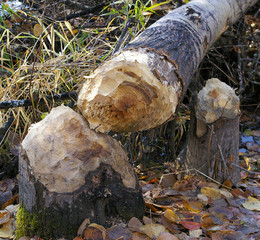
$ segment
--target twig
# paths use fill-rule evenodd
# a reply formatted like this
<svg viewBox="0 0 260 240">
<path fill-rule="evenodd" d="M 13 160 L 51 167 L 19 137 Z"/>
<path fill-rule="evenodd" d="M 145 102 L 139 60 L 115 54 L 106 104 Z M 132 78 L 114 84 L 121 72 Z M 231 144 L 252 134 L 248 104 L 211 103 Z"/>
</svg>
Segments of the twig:
<svg viewBox="0 0 260 240">
<path fill-rule="evenodd" d="M 125 36 L 130 25 L 130 19 L 128 19 L 121 34 L 119 39 L 116 44 L 114 49 L 112 55 L 116 53 L 119 49 Z"/>
<path fill-rule="evenodd" d="M 105 5 L 104 1 L 103 3 L 97 5 L 93 7 L 86 8 L 82 11 L 74 14 L 68 15 L 68 16 L 57 19 L 57 21 L 61 21 L 68 20 L 78 17 L 83 16 L 90 13 L 93 13 L 102 9 L 103 5 L 104 7 Z"/>
<path fill-rule="evenodd" d="M 67 99 L 71 99 L 76 100 L 77 98 L 77 93 L 75 92 L 66 92 L 64 93 L 52 95 L 46 95 L 45 97 L 41 98 L 37 101 L 34 101 L 34 103 L 42 104 L 45 103 L 45 99 L 50 100 L 58 101 Z M 27 100 L 15 100 L 0 102 L 0 109 L 6 109 L 20 107 L 27 107 L 32 106 L 32 101 L 29 99 L 25 99 Z"/>
<path fill-rule="evenodd" d="M 225 185 L 224 185 L 210 177 L 202 172 L 196 169 L 190 169 L 191 172 L 193 170 L 197 172 L 203 176 L 207 178 L 221 186 L 231 190 L 233 188 L 230 188 Z"/>
<path fill-rule="evenodd" d="M 13 123 L 14 121 L 14 117 L 12 113 L 11 113 L 8 119 L 3 125 L 0 129 L 0 145 L 1 145 L 7 134 L 6 134 L 9 129 Z"/>
<path fill-rule="evenodd" d="M 240 169 L 249 173 L 250 174 L 255 175 L 260 173 L 258 172 L 254 172 L 246 169 L 234 163 L 232 163 L 232 165 Z"/>
</svg>

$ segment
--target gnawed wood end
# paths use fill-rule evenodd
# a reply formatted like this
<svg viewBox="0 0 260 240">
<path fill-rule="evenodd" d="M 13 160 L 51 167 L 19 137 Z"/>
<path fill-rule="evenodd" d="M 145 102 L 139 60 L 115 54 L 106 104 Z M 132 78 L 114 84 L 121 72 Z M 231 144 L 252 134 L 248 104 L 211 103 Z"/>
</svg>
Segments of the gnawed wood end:
<svg viewBox="0 0 260 240">
<path fill-rule="evenodd" d="M 209 124 L 214 122 L 221 118 L 228 119 L 235 119 L 240 113 L 240 104 L 239 97 L 237 97 L 234 90 L 229 86 L 216 78 L 213 78 L 208 80 L 204 88 L 199 92 L 196 106 L 197 128 L 197 137 L 204 135 L 207 130 L 206 124 Z"/>
<path fill-rule="evenodd" d="M 153 59 L 153 65 L 155 61 L 161 62 L 160 57 L 155 53 L 142 50 L 134 51 L 123 51 L 95 71 L 92 78 L 87 79 L 79 94 L 78 101 L 78 105 L 83 114 L 87 119 L 92 129 L 101 132 L 107 132 L 111 130 L 117 132 L 126 132 L 143 130 L 155 127 L 163 123 L 169 119 L 175 111 L 176 106 L 178 102 L 177 90 L 165 80 L 160 78 L 161 74 L 154 69 L 149 62 Z M 172 63 L 165 63 L 169 65 L 170 72 L 173 68 Z"/>
<path fill-rule="evenodd" d="M 126 153 L 118 142 L 109 136 L 90 130 L 83 117 L 64 105 L 54 109 L 41 121 L 35 124 L 30 128 L 29 132 L 22 143 L 22 147 L 26 154 L 29 160 L 29 164 L 35 177 L 51 192 L 62 193 L 69 193 L 75 191 L 85 184 L 85 177 L 90 171 L 94 171 L 103 163 L 111 165 L 113 169 L 121 175 L 123 183 L 126 188 L 136 188 L 136 179 L 135 174 L 131 166 L 128 162 L 128 158 Z"/>
</svg>

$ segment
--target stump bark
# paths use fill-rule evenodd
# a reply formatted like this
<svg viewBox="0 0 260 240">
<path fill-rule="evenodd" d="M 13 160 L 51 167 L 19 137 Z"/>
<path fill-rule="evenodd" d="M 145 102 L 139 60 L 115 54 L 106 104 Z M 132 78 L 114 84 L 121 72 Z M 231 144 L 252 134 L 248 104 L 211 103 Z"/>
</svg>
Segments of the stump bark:
<svg viewBox="0 0 260 240">
<path fill-rule="evenodd" d="M 52 110 L 50 114 L 43 120 L 33 125 L 22 143 L 22 148 L 20 154 L 19 173 L 19 192 L 20 204 L 30 213 L 35 213 L 39 225 L 33 230 L 29 223 L 24 222 L 30 235 L 37 235 L 40 229 L 45 230 L 42 237 L 51 236 L 55 238 L 62 237 L 71 239 L 76 236 L 78 228 L 84 219 L 89 218 L 90 222 L 94 222 L 107 226 L 111 218 L 118 218 L 129 219 L 134 216 L 141 217 L 144 213 L 144 205 L 142 195 L 136 175 L 128 160 L 127 155 L 119 143 L 109 136 L 91 131 L 83 117 L 67 107 L 62 106 Z"/>
<path fill-rule="evenodd" d="M 92 129 L 101 132 L 132 132 L 149 129 L 164 123 L 174 115 L 176 107 L 181 100 L 191 80 L 193 75 L 207 51 L 216 40 L 230 25 L 235 23 L 245 10 L 257 2 L 256 0 L 194 0 L 171 12 L 152 25 L 138 36 L 120 52 L 116 54 L 108 61 L 96 70 L 92 76 L 87 79 L 79 94 L 78 105 L 83 114 L 88 120 Z"/>
<path fill-rule="evenodd" d="M 188 168 L 194 168 L 216 180 L 222 183 L 226 180 L 231 180 L 235 185 L 240 179 L 240 172 L 236 165 L 239 165 L 239 117 L 240 113 L 239 106 L 239 99 L 235 94 L 234 90 L 224 83 L 216 79 L 210 79 L 207 82 L 205 87 L 199 92 L 194 111 L 191 117 L 191 122 L 189 132 L 186 157 Z"/>
</svg>

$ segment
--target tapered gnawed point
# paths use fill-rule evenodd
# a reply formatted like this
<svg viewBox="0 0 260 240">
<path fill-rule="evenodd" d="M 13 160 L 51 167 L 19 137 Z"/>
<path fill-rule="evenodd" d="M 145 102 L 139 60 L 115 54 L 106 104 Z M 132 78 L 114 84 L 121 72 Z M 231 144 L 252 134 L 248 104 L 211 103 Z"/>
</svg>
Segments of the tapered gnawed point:
<svg viewBox="0 0 260 240">
<path fill-rule="evenodd" d="M 180 83 L 173 86 L 169 84 L 161 78 L 160 71 L 154 71 L 153 67 L 149 63 L 150 59 L 157 53 L 148 53 L 141 50 L 139 51 L 127 51 L 123 52 L 112 59 L 96 70 L 93 75 L 93 78 L 88 78 L 81 90 L 78 99 L 78 105 L 83 114 L 89 122 L 91 128 L 101 132 L 107 132 L 111 130 L 117 132 L 126 132 L 143 130 L 155 127 L 167 121 L 173 114 L 178 103 L 178 97 L 176 92 L 175 86 L 180 87 Z"/>
<path fill-rule="evenodd" d="M 19 163 L 19 202 L 30 213 L 37 213 L 37 228 L 29 233 L 35 236 L 42 227 L 55 239 L 62 237 L 73 239 L 81 223 L 87 218 L 91 221 L 104 225 L 108 224 L 111 218 L 120 216 L 124 219 L 129 219 L 134 216 L 144 216 L 144 204 L 138 180 L 133 168 L 128 161 L 127 154 L 118 141 L 107 135 L 90 130 L 85 118 L 68 107 L 61 106 L 54 109 L 41 121 L 31 126 L 30 130 L 21 145 Z M 27 221 L 25 224 L 30 225 Z M 43 239 L 51 239 L 47 237 Z"/>
<path fill-rule="evenodd" d="M 108 135 L 97 133 L 89 128 L 83 117 L 69 108 L 64 106 L 60 106 L 52 110 L 50 114 L 46 116 L 43 120 L 33 125 L 22 143 L 22 147 L 28 157 L 30 166 L 36 178 L 51 192 L 64 193 L 72 192 L 78 189 L 86 183 L 86 177 L 89 172 L 95 170 L 103 163 L 110 164 L 115 171 L 119 173 L 125 172 L 122 176 L 122 180 L 127 188 L 136 188 L 136 182 L 135 175 L 131 166 L 128 162 L 128 158 L 126 152 L 122 149 L 121 145 Z"/>
</svg>

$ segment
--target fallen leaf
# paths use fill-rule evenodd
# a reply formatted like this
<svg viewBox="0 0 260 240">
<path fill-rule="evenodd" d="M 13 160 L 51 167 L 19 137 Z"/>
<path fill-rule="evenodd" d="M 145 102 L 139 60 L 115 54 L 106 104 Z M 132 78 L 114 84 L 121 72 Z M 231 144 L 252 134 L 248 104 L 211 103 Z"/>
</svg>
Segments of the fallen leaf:
<svg viewBox="0 0 260 240">
<path fill-rule="evenodd" d="M 201 187 L 201 193 L 206 196 L 209 197 L 214 200 L 222 198 L 221 197 L 221 193 L 219 189 L 207 187 L 203 187 L 202 189 Z"/>
<path fill-rule="evenodd" d="M 211 238 L 213 240 L 227 240 L 225 239 L 232 240 L 243 240 L 247 239 L 245 235 L 241 234 L 240 232 L 236 232 L 231 230 L 228 230 L 224 231 L 219 231 L 215 233 L 212 233 Z"/>
<path fill-rule="evenodd" d="M 249 196 L 245 203 L 242 204 L 243 207 L 249 210 L 260 211 L 260 201 L 257 199 L 250 196 Z"/>
<path fill-rule="evenodd" d="M 155 224 L 151 223 L 153 224 L 148 224 L 140 227 L 140 230 L 144 233 L 149 237 L 152 238 L 156 238 L 158 237 L 160 233 L 165 231 L 165 227 L 163 225 L 159 224 Z"/>
<path fill-rule="evenodd" d="M 77 237 L 72 240 L 85 240 L 81 237 L 77 236 Z M 28 239 L 30 240 L 30 238 Z M 20 240 L 20 239 L 19 238 L 19 240 Z"/>
<path fill-rule="evenodd" d="M 249 197 L 240 189 L 236 188 L 237 189 L 232 189 L 232 191 L 231 192 L 234 197 L 240 197 L 241 199 L 241 197 L 245 198 Z"/>
<path fill-rule="evenodd" d="M 247 157 L 244 158 L 247 168 L 247 170 L 250 171 L 251 169 L 250 163 L 250 159 Z"/>
<path fill-rule="evenodd" d="M 230 193 L 231 192 L 226 189 L 220 189 L 220 193 L 226 198 L 228 199 L 233 197 L 234 196 Z"/>
<path fill-rule="evenodd" d="M 191 238 L 192 237 L 199 238 L 202 234 L 202 229 L 199 229 L 195 230 L 189 230 L 189 234 Z"/>
<path fill-rule="evenodd" d="M 103 226 L 93 223 L 91 224 L 85 229 L 84 234 L 84 239 L 87 240 L 94 240 L 92 239 L 99 240 L 105 240 L 106 236 L 106 230 Z"/>
<path fill-rule="evenodd" d="M 152 222 L 151 218 L 149 218 L 145 216 L 143 216 L 143 222 L 146 226 L 146 224 L 151 224 Z"/>
<path fill-rule="evenodd" d="M 1 225 L 8 222 L 10 220 L 11 216 L 11 214 L 9 212 L 5 211 L 0 211 L 0 225 Z"/>
<path fill-rule="evenodd" d="M 168 219 L 164 216 L 162 214 L 161 219 L 161 224 L 163 224 L 168 231 L 174 234 L 179 233 L 179 231 L 177 225 L 173 223 Z"/>
<path fill-rule="evenodd" d="M 8 20 L 6 20 L 4 21 L 7 28 L 10 29 L 12 28 L 12 23 Z"/>
<path fill-rule="evenodd" d="M 11 239 L 13 234 L 14 234 L 12 227 L 11 221 L 7 221 L 9 222 L 4 223 L 0 229 L 0 238 L 4 238 Z"/>
<path fill-rule="evenodd" d="M 177 240 L 179 239 L 175 236 L 167 232 L 163 232 L 161 233 L 160 233 L 157 240 Z"/>
<path fill-rule="evenodd" d="M 166 217 L 169 221 L 174 222 L 178 222 L 179 220 L 179 216 L 174 212 L 170 209 L 166 209 L 165 214 L 164 212 L 164 217 Z"/>
<path fill-rule="evenodd" d="M 159 208 L 155 207 L 153 203 L 145 202 L 146 207 L 150 208 L 152 211 L 156 212 L 160 210 Z"/>
<path fill-rule="evenodd" d="M 150 240 L 150 238 L 146 235 L 138 232 L 134 232 L 132 238 L 134 240 Z"/>
<path fill-rule="evenodd" d="M 106 240 L 118 240 L 116 239 L 125 240 L 132 240 L 132 232 L 128 229 L 121 226 L 118 226 L 116 225 L 112 227 L 108 229 L 107 228 L 106 235 Z"/>
<path fill-rule="evenodd" d="M 90 223 L 90 219 L 88 218 L 86 218 L 82 223 L 78 229 L 77 235 L 81 236 L 82 234 L 83 236 L 84 231 L 86 228 Z"/>
<path fill-rule="evenodd" d="M 160 181 L 159 185 L 163 187 L 164 188 L 172 187 L 177 180 L 176 179 L 175 175 L 171 173 L 169 174 L 163 174 L 160 180 Z"/>
<path fill-rule="evenodd" d="M 128 223 L 128 226 L 129 230 L 134 231 L 139 231 L 140 227 L 143 225 L 138 218 L 134 217 L 132 217 Z"/>
<path fill-rule="evenodd" d="M 19 240 L 31 240 L 31 238 L 27 236 L 26 236 L 19 238 Z M 78 240 L 77 238 L 76 240 Z"/>
<path fill-rule="evenodd" d="M 227 180 L 225 181 L 224 181 L 223 185 L 229 188 L 231 188 L 233 186 L 233 182 L 232 184 L 231 180 Z"/>
<path fill-rule="evenodd" d="M 208 203 L 208 199 L 209 201 L 208 197 L 202 194 L 198 194 L 197 197 L 200 202 L 205 205 L 209 204 Z"/>
<path fill-rule="evenodd" d="M 201 227 L 200 223 L 189 221 L 180 221 L 179 223 L 185 228 L 191 230 L 196 230 L 200 228 Z"/>
<path fill-rule="evenodd" d="M 37 37 L 38 37 L 42 34 L 43 30 L 43 27 L 39 24 L 38 23 L 34 25 L 33 30 L 33 34 Z"/>
<path fill-rule="evenodd" d="M 7 206 L 12 205 L 13 205 L 13 203 L 17 202 L 19 195 L 17 194 L 15 195 L 9 200 L 4 203 L 1 207 L 1 209 L 5 209 Z"/>
<path fill-rule="evenodd" d="M 21 23 L 23 20 L 23 18 L 15 14 L 13 14 L 11 18 L 11 22 L 16 23 Z"/>
<path fill-rule="evenodd" d="M 210 215 L 211 214 L 207 214 L 203 216 L 202 217 L 201 227 L 203 228 L 207 228 L 213 226 L 214 226 L 213 220 Z"/>
<path fill-rule="evenodd" d="M 192 212 L 201 212 L 203 207 L 202 203 L 197 201 L 191 201 L 193 200 L 189 201 L 185 200 L 183 202 L 184 207 L 188 210 Z"/>
</svg>

